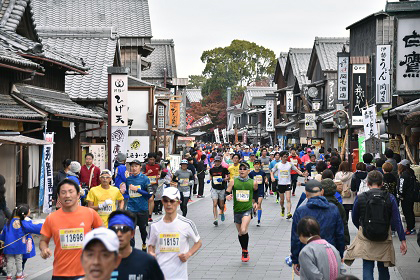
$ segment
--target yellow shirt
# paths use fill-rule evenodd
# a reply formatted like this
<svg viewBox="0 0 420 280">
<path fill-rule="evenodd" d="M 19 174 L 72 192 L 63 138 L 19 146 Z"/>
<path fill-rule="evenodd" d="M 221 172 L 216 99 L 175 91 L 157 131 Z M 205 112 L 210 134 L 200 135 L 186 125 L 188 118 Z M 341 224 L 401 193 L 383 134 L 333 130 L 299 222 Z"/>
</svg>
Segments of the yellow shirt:
<svg viewBox="0 0 420 280">
<path fill-rule="evenodd" d="M 234 178 L 239 176 L 239 168 L 240 164 L 236 165 L 238 166 L 233 165 L 228 168 L 228 170 L 230 174 L 230 179 L 234 179 Z"/>
<path fill-rule="evenodd" d="M 108 199 L 112 200 L 112 204 L 107 206 L 103 209 L 97 211 L 102 220 L 105 227 L 108 227 L 108 217 L 112 211 L 116 211 L 116 201 L 120 201 L 124 199 L 120 191 L 117 187 L 111 185 L 109 189 L 105 189 L 100 186 L 95 187 L 91 188 L 87 196 L 86 200 L 94 203 L 94 206 L 98 206 L 103 203 Z"/>
</svg>

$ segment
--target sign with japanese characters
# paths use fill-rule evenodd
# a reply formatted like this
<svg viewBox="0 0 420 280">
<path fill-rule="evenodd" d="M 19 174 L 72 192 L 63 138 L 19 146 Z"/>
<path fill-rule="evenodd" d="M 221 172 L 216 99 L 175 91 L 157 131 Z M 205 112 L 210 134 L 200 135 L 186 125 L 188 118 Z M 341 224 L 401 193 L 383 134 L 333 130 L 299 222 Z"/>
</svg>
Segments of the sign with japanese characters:
<svg viewBox="0 0 420 280">
<path fill-rule="evenodd" d="M 148 151 L 149 153 L 149 145 L 150 137 L 148 136 L 128 136 L 127 154 L 127 162 L 131 162 L 131 161 L 136 159 L 141 161 L 142 163 L 147 156 Z"/>
<path fill-rule="evenodd" d="M 214 130 L 215 137 L 215 141 L 216 143 L 220 143 L 220 137 L 219 130 L 220 129 L 216 128 Z"/>
<path fill-rule="evenodd" d="M 228 143 L 227 138 L 227 132 L 226 128 L 224 129 L 222 129 L 223 142 L 226 143 Z"/>
<path fill-rule="evenodd" d="M 43 213 L 51 213 L 52 209 L 53 191 L 53 180 L 54 182 L 53 173 L 53 144 L 44 145 L 44 176 L 45 180 L 44 181 L 44 186 L 43 209 Z M 54 133 L 45 133 L 45 141 L 52 143 L 54 142 Z"/>
<path fill-rule="evenodd" d="M 353 64 L 352 66 L 353 80 L 352 86 L 353 96 L 352 121 L 352 125 L 356 126 L 363 125 L 362 109 L 366 104 L 366 98 L 367 86 L 366 82 L 367 64 Z"/>
<path fill-rule="evenodd" d="M 247 142 L 247 131 L 245 131 L 247 130 L 243 131 L 243 143 L 246 144 Z"/>
<path fill-rule="evenodd" d="M 381 153 L 381 140 L 376 137 L 372 137 L 366 140 L 365 141 L 365 153 L 377 154 Z"/>
<path fill-rule="evenodd" d="M 315 130 L 317 129 L 316 120 L 316 114 L 314 113 L 306 113 L 305 116 L 305 130 Z"/>
<path fill-rule="evenodd" d="M 336 90 L 335 84 L 335 80 L 328 80 L 327 85 L 327 89 L 326 87 L 327 93 L 327 109 L 335 109 Z"/>
<path fill-rule="evenodd" d="M 128 99 L 127 95 L 128 87 L 128 75 L 119 75 L 115 74 L 111 76 L 111 126 L 115 127 L 128 126 L 128 110 L 127 103 Z"/>
<path fill-rule="evenodd" d="M 180 105 L 181 101 L 179 100 L 170 100 L 169 113 L 170 119 L 169 117 L 170 123 L 170 124 L 174 129 L 174 127 L 178 127 L 180 123 Z"/>
<path fill-rule="evenodd" d="M 390 85 L 390 79 L 391 57 L 391 45 L 377 45 L 376 58 L 376 104 L 386 104 L 391 102 Z"/>
<path fill-rule="evenodd" d="M 269 99 L 267 100 L 266 101 L 266 131 L 270 131 L 271 132 L 275 130 L 274 125 L 274 101 L 273 99 Z"/>
<path fill-rule="evenodd" d="M 115 126 L 117 127 L 111 127 L 111 166 L 114 166 L 114 162 L 116 161 L 118 153 L 126 153 L 127 149 L 128 139 L 128 133 L 129 129 L 128 126 L 122 127 Z"/>
<path fill-rule="evenodd" d="M 294 100 L 293 91 L 286 91 L 286 112 L 294 112 Z"/>
<path fill-rule="evenodd" d="M 191 128 L 194 128 L 204 126 L 208 124 L 212 124 L 212 122 L 209 116 L 207 115 L 204 116 L 199 119 L 195 121 L 191 124 Z"/>
<path fill-rule="evenodd" d="M 94 157 L 93 160 L 94 165 L 98 167 L 102 170 L 106 168 L 106 154 L 105 149 L 106 151 L 105 144 L 91 144 L 93 145 L 89 145 L 89 152 L 93 154 Z"/>
<path fill-rule="evenodd" d="M 396 89 L 399 91 L 418 91 L 420 87 L 420 18 L 398 18 L 397 39 L 397 44 L 396 73 Z"/>
<path fill-rule="evenodd" d="M 348 77 L 349 73 L 349 56 L 347 55 L 345 56 L 338 56 L 338 69 L 337 96 L 337 100 L 342 101 L 348 101 L 349 97 L 349 81 Z"/>
<path fill-rule="evenodd" d="M 363 119 L 364 132 L 365 138 L 366 140 L 371 138 L 374 137 L 378 137 L 378 127 L 376 123 L 376 106 L 369 106 L 368 108 L 364 108 L 362 111 Z"/>
</svg>

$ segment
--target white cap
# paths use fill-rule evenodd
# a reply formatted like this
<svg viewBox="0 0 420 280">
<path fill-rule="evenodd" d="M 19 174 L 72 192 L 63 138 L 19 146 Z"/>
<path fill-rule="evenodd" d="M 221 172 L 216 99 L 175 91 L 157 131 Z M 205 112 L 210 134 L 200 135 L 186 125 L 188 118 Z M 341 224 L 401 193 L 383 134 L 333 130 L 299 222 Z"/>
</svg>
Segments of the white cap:
<svg viewBox="0 0 420 280">
<path fill-rule="evenodd" d="M 108 174 L 109 176 L 113 176 L 112 175 L 111 171 L 107 169 L 103 169 L 101 172 L 101 175 Z"/>
<path fill-rule="evenodd" d="M 119 250 L 119 240 L 117 234 L 113 231 L 109 229 L 102 227 L 101 227 L 99 228 L 94 229 L 85 235 L 83 242 L 83 251 L 89 243 L 94 240 L 98 240 L 102 242 L 109 252 L 118 252 Z"/>
<path fill-rule="evenodd" d="M 188 160 L 186 159 L 182 159 L 184 160 L 181 160 L 180 164 L 188 164 Z"/>
<path fill-rule="evenodd" d="M 271 150 L 270 155 L 274 155 L 275 153 L 276 152 L 272 151 Z"/>
<path fill-rule="evenodd" d="M 163 197 L 168 197 L 168 198 L 173 200 L 177 199 L 180 200 L 180 193 L 178 189 L 174 187 L 168 187 L 163 190 L 162 198 Z"/>
</svg>

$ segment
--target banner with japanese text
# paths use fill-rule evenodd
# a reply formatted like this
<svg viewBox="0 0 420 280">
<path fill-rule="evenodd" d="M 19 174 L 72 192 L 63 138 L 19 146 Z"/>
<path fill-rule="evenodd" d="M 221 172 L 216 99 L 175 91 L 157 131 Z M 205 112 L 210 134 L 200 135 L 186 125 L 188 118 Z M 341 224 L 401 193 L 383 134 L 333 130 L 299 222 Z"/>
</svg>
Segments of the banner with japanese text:
<svg viewBox="0 0 420 280">
<path fill-rule="evenodd" d="M 317 130 L 316 119 L 316 114 L 314 113 L 305 113 L 305 130 Z"/>
<path fill-rule="evenodd" d="M 220 143 L 220 137 L 219 130 L 220 129 L 216 128 L 214 130 L 215 137 L 215 141 L 216 143 Z"/>
<path fill-rule="evenodd" d="M 391 102 L 390 81 L 391 56 L 391 45 L 377 45 L 376 58 L 376 104 L 386 104 Z"/>
<path fill-rule="evenodd" d="M 274 100 L 272 99 L 267 99 L 266 102 L 266 131 L 271 132 L 275 130 L 274 125 Z"/>
<path fill-rule="evenodd" d="M 367 85 L 366 81 L 367 77 L 367 64 L 353 64 L 352 67 L 352 75 L 353 81 L 352 85 L 353 85 L 352 89 L 353 93 L 352 96 L 353 100 L 352 125 L 355 126 L 363 126 L 362 108 L 366 106 L 366 99 Z"/>
<path fill-rule="evenodd" d="M 43 204 L 43 213 L 52 213 L 53 187 L 53 182 L 54 178 L 53 173 L 53 144 L 49 144 L 44 146 L 44 152 L 43 156 L 44 164 L 44 181 Z M 52 143 L 54 142 L 54 133 L 45 133 L 45 141 Z M 41 196 L 41 191 L 40 194 Z"/>
<path fill-rule="evenodd" d="M 348 77 L 350 63 L 349 65 L 349 58 L 348 54 L 342 56 L 338 56 L 338 84 L 337 88 L 338 92 L 337 96 L 337 100 L 342 101 L 348 101 L 349 97 L 349 85 L 348 81 L 349 81 Z"/>
<path fill-rule="evenodd" d="M 122 126 L 128 126 L 128 110 L 127 103 L 128 99 L 127 95 L 128 87 L 128 75 L 121 75 L 115 74 L 111 76 L 111 127 L 117 126 L 121 127 Z"/>
<path fill-rule="evenodd" d="M 286 112 L 294 112 L 294 98 L 293 91 L 286 91 Z"/>
<path fill-rule="evenodd" d="M 127 153 L 128 145 L 128 133 L 129 129 L 128 126 L 124 126 L 126 127 L 112 127 L 111 132 L 111 166 L 114 166 L 114 164 L 117 158 L 118 153 L 122 153 L 125 154 Z M 129 162 L 128 158 L 126 162 Z"/>
<path fill-rule="evenodd" d="M 222 129 L 222 133 L 223 141 L 224 143 L 228 143 L 227 138 L 227 132 L 226 128 L 224 129 Z"/>
<path fill-rule="evenodd" d="M 179 100 L 170 100 L 169 113 L 170 119 L 169 117 L 169 122 L 173 129 L 179 126 L 180 122 L 180 105 L 181 101 Z"/>
<path fill-rule="evenodd" d="M 208 124 L 212 124 L 212 122 L 209 116 L 207 115 L 204 116 L 199 119 L 195 121 L 191 124 L 191 128 L 194 128 L 204 126 Z"/>
<path fill-rule="evenodd" d="M 376 106 L 368 106 L 370 107 L 362 109 L 363 119 L 364 132 L 365 138 L 366 140 L 371 138 L 372 137 L 378 137 L 378 127 L 376 123 Z"/>
</svg>

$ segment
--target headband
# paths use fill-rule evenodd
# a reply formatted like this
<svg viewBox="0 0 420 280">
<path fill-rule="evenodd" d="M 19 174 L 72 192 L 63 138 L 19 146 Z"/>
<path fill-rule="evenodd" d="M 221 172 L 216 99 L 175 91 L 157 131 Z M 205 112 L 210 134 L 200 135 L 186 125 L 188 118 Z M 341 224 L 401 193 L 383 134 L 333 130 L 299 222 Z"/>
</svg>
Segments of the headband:
<svg viewBox="0 0 420 280">
<path fill-rule="evenodd" d="M 126 215 L 124 214 L 118 214 L 114 216 L 108 221 L 108 226 L 109 228 L 115 225 L 126 225 L 130 227 L 133 231 L 135 229 L 135 225 L 132 219 Z"/>
</svg>

